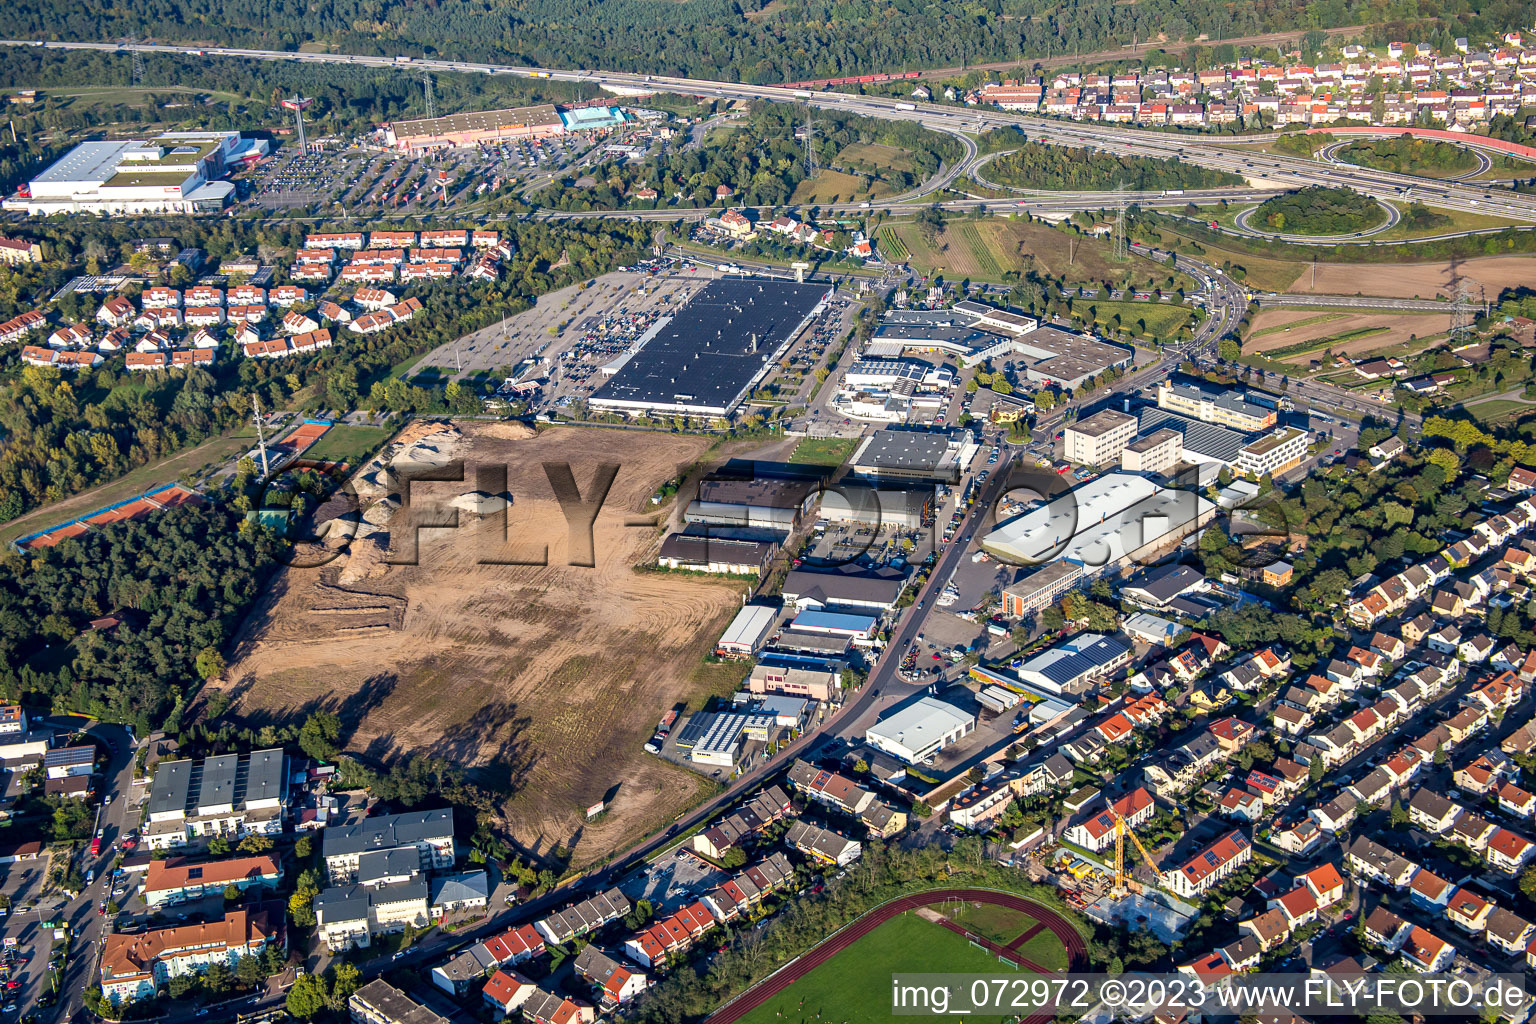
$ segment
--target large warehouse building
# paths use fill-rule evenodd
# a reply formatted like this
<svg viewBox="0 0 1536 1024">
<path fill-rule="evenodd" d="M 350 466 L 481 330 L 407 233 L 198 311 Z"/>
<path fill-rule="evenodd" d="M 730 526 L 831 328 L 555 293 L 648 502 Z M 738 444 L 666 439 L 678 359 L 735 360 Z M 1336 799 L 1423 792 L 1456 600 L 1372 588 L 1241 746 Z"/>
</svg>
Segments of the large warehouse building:
<svg viewBox="0 0 1536 1024">
<path fill-rule="evenodd" d="M 1005 561 L 1017 564 L 1038 564 L 1059 559 L 1080 564 L 1088 574 L 1158 552 L 1205 525 L 1212 517 L 1217 506 L 1193 492 L 1167 489 L 1140 475 L 1112 471 L 1095 478 L 1037 508 L 1002 524 L 982 539 L 981 547 Z"/>
<path fill-rule="evenodd" d="M 219 180 L 232 165 L 265 154 L 267 145 L 263 140 L 245 139 L 233 131 L 168 132 L 149 140 L 84 142 L 76 146 L 27 184 L 27 192 L 5 199 L 4 209 L 40 216 L 63 213 L 150 214 L 191 214 L 221 211 L 235 189 L 231 183 Z"/>
<path fill-rule="evenodd" d="M 629 414 L 673 414 L 721 417 L 730 416 L 787 350 L 811 319 L 820 313 L 830 293 L 826 284 L 802 284 L 765 279 L 723 278 L 710 282 L 645 342 L 587 402 L 592 408 Z"/>
<path fill-rule="evenodd" d="M 627 116 L 619 108 L 603 106 L 581 107 L 562 112 L 550 103 L 523 107 L 460 113 L 434 118 L 415 119 L 389 123 L 385 133 L 386 144 L 406 152 L 474 146 L 518 139 L 539 138 L 568 132 L 607 128 L 623 124 Z"/>
</svg>

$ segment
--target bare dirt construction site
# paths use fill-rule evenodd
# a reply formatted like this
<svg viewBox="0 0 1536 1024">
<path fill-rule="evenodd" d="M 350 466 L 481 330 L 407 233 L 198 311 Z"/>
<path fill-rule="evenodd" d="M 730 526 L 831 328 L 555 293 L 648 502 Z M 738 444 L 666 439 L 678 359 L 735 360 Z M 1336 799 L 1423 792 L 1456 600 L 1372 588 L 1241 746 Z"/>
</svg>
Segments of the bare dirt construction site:
<svg viewBox="0 0 1536 1024">
<path fill-rule="evenodd" d="M 1451 297 L 1455 272 L 1449 262 L 1433 263 L 1378 264 L 1317 264 L 1315 285 L 1310 267 L 1302 271 L 1287 290 L 1293 293 L 1315 292 L 1323 294 L 1435 299 Z M 1527 285 L 1536 275 L 1536 256 L 1500 256 L 1461 261 L 1456 268 L 1462 276 L 1483 287 L 1489 301 L 1494 300 L 1503 289 Z"/>
<path fill-rule="evenodd" d="M 460 507 L 460 529 L 421 531 L 418 565 L 386 565 L 385 549 L 398 558 L 406 531 L 386 541 L 380 531 L 351 543 L 361 569 L 342 559 L 321 569 L 286 569 L 248 621 L 222 686 L 231 691 L 233 712 L 250 721 L 295 720 L 316 707 L 336 711 L 352 730 L 348 748 L 376 759 L 424 753 L 471 767 L 485 784 L 513 791 L 504 813 L 515 836 L 536 854 L 562 845 L 579 867 L 672 820 L 713 788 L 710 781 L 644 753 L 643 746 L 666 709 L 720 688 L 724 673 L 701 662 L 740 602 L 746 584 L 634 569 L 655 557 L 658 529 L 625 522 L 658 514 L 649 499 L 659 485 L 708 450 L 704 438 L 605 429 L 555 428 L 536 434 L 514 423 L 418 424 L 412 447 L 397 440 L 383 454 L 396 465 L 464 459 L 465 483 L 414 484 L 413 503 Z M 594 567 L 567 565 L 569 528 L 545 470 L 548 463 L 567 463 L 585 501 L 602 462 L 620 467 L 592 528 Z M 474 514 L 506 503 L 473 496 L 476 465 L 505 465 L 511 501 L 502 542 L 500 514 Z M 355 476 L 366 522 L 389 524 L 391 502 L 376 484 L 377 461 Z M 478 565 L 497 544 L 524 561 L 547 545 L 548 565 Z M 588 825 L 583 809 L 605 798 L 608 813 Z"/>
<path fill-rule="evenodd" d="M 1418 350 L 1436 339 L 1442 340 L 1450 325 L 1450 313 L 1413 313 L 1325 311 L 1307 309 L 1263 311 L 1252 320 L 1252 329 L 1243 345 L 1243 353 L 1257 355 L 1278 353 L 1270 358 L 1305 363 L 1325 348 L 1337 355 L 1355 356 L 1402 347 Z"/>
</svg>

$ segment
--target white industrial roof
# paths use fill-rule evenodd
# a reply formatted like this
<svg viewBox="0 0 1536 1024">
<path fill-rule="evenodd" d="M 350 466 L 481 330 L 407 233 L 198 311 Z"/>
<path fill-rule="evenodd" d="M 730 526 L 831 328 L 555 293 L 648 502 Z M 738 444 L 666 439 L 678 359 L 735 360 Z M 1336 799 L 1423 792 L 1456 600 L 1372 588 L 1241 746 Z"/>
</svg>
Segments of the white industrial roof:
<svg viewBox="0 0 1536 1024">
<path fill-rule="evenodd" d="M 730 645 L 751 646 L 761 639 L 769 625 L 778 615 L 780 609 L 759 605 L 747 605 L 741 609 L 723 634 L 719 642 L 721 646 Z"/>
<path fill-rule="evenodd" d="M 140 147 L 143 143 L 131 142 L 85 142 L 76 146 L 33 179 L 33 183 L 58 183 L 101 184 L 113 175 L 120 156 L 128 150 Z"/>
<path fill-rule="evenodd" d="M 973 721 L 974 716 L 935 698 L 925 696 L 914 703 L 877 722 L 866 730 L 866 736 L 876 736 L 911 750 L 922 750 L 944 735 Z"/>
<path fill-rule="evenodd" d="M 1136 473 L 1112 472 L 1095 478 L 1040 507 L 1007 521 L 982 539 L 985 549 L 1019 562 L 1038 563 L 1059 559 L 1076 562 L 1091 569 L 1108 565 L 1174 531 L 1191 525 L 1213 505 L 1193 492 L 1169 490 Z"/>
</svg>

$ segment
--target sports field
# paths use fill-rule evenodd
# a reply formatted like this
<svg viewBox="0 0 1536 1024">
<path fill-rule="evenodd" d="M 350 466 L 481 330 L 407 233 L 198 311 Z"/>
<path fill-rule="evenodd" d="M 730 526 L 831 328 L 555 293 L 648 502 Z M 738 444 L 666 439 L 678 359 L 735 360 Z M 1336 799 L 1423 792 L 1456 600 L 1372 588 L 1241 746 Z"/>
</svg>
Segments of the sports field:
<svg viewBox="0 0 1536 1024">
<path fill-rule="evenodd" d="M 909 912 L 889 920 L 740 1019 L 745 1024 L 818 1024 L 823 1021 L 851 1024 L 888 1024 L 892 1019 L 892 975 L 898 973 L 946 972 L 994 973 L 1001 977 L 1023 972 L 1018 966 L 999 962 L 991 954 L 941 926 Z M 935 1021 L 954 1017 L 904 1015 L 900 1020 Z"/>
</svg>

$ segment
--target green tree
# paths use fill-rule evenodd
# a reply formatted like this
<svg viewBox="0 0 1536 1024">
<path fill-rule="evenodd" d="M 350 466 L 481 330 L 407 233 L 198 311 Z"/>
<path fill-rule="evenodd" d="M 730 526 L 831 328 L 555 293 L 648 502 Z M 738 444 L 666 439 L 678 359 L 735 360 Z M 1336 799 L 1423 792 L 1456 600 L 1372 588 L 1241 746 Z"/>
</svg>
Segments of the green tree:
<svg viewBox="0 0 1536 1024">
<path fill-rule="evenodd" d="M 1309 777 L 1312 782 L 1319 782 L 1323 777 L 1326 770 L 1322 759 L 1319 757 L 1313 759 L 1309 765 L 1308 771 Z"/>
<path fill-rule="evenodd" d="M 221 836 L 215 836 L 208 841 L 208 851 L 210 855 L 217 857 L 227 856 L 231 851 L 231 847 L 229 841 L 225 838 Z"/>
<path fill-rule="evenodd" d="M 305 974 L 299 976 L 289 990 L 286 1000 L 286 1008 L 289 1014 L 302 1020 L 309 1020 L 326 1008 L 328 1002 L 327 993 L 322 982 L 313 975 Z"/>
<path fill-rule="evenodd" d="M 213 996 L 218 997 L 224 995 L 231 989 L 233 982 L 233 977 L 228 967 L 221 963 L 212 963 L 203 974 L 203 987 Z"/>
<path fill-rule="evenodd" d="M 341 726 L 340 718 L 333 713 L 318 711 L 308 716 L 300 730 L 298 741 L 300 749 L 309 757 L 318 761 L 329 762 L 335 760 L 339 751 L 339 742 Z"/>
<path fill-rule="evenodd" d="M 345 1007 L 347 1000 L 362 984 L 362 973 L 357 966 L 348 961 L 343 960 L 335 962 L 331 969 L 331 988 L 330 999 L 333 1006 L 339 1010 Z"/>
<path fill-rule="evenodd" d="M 225 661 L 220 651 L 213 647 L 205 647 L 197 655 L 195 661 L 195 667 L 200 677 L 205 680 L 211 680 L 222 675 L 226 667 Z"/>
<path fill-rule="evenodd" d="M 242 893 L 241 889 L 233 883 L 226 885 L 223 891 L 223 898 L 227 901 L 231 902 L 241 900 Z"/>
<path fill-rule="evenodd" d="M 275 847 L 270 837 L 259 834 L 253 834 L 241 840 L 237 848 L 241 852 L 252 855 L 257 855 L 268 852 Z"/>
<path fill-rule="evenodd" d="M 299 926 L 305 928 L 315 927 L 316 919 L 312 906 L 314 898 L 318 895 L 318 889 L 311 885 L 301 881 L 290 896 L 288 905 L 290 917 Z"/>
</svg>

